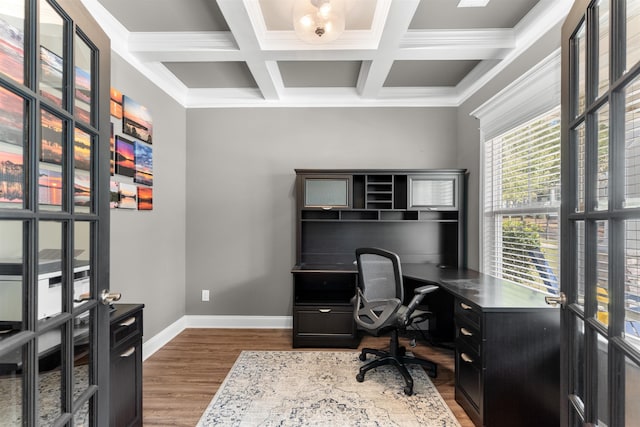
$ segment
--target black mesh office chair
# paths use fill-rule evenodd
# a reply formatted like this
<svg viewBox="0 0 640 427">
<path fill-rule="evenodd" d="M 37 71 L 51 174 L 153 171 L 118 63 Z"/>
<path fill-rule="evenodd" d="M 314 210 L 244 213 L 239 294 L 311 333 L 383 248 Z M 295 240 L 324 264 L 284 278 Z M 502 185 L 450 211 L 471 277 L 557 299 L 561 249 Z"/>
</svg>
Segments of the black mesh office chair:
<svg viewBox="0 0 640 427">
<path fill-rule="evenodd" d="M 393 364 L 403 376 L 406 384 L 403 391 L 408 395 L 413 395 L 413 380 L 405 365 L 410 364 L 418 364 L 424 366 L 431 377 L 435 377 L 437 373 L 437 366 L 434 362 L 406 355 L 405 347 L 399 347 L 398 333 L 409 325 L 426 320 L 431 313 L 415 309 L 426 294 L 436 290 L 437 286 L 429 285 L 416 288 L 414 296 L 408 306 L 403 305 L 404 293 L 399 255 L 388 251 L 376 248 L 357 248 L 356 257 L 359 275 L 359 285 L 354 306 L 354 317 L 359 328 L 375 336 L 391 331 L 390 347 L 388 351 L 364 348 L 359 356 L 361 361 L 365 361 L 369 353 L 378 357 L 362 367 L 356 377 L 358 382 L 364 382 L 365 372 L 382 365 Z"/>
</svg>

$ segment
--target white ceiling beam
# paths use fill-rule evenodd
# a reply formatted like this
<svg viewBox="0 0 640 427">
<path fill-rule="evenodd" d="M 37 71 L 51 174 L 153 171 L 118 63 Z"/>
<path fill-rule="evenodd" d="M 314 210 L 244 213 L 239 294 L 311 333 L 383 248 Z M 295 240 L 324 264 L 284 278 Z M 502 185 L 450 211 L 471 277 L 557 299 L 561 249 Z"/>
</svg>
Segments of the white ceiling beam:
<svg viewBox="0 0 640 427">
<path fill-rule="evenodd" d="M 276 62 L 266 60 L 261 53 L 261 49 L 252 25 L 251 20 L 244 3 L 236 0 L 217 0 L 218 5 L 229 27 L 235 36 L 235 41 L 242 52 L 246 54 L 244 59 L 257 84 L 265 99 L 270 100 L 276 100 L 280 98 L 280 93 L 283 88 L 282 79 Z"/>
<path fill-rule="evenodd" d="M 145 61 L 168 62 L 229 61 L 239 61 L 243 59 L 233 36 L 230 31 L 211 31 L 207 32 L 134 32 L 129 34 L 128 43 L 129 51 Z"/>
<path fill-rule="evenodd" d="M 399 48 L 400 42 L 406 33 L 411 21 L 420 2 L 419 0 L 403 0 L 393 2 L 390 6 L 382 35 L 374 59 L 370 62 L 363 64 L 358 80 L 356 88 L 358 93 L 364 98 L 375 98 L 378 94 L 383 85 L 394 62 L 394 54 L 389 55 L 390 51 L 395 53 Z"/>
</svg>

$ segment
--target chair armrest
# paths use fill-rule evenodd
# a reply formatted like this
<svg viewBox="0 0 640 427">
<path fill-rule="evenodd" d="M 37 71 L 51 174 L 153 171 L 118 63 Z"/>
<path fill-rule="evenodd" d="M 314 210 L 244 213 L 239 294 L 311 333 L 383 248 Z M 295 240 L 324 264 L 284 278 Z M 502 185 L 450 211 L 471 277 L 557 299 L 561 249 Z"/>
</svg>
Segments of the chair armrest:
<svg viewBox="0 0 640 427">
<path fill-rule="evenodd" d="M 405 319 L 409 319 L 411 315 L 416 309 L 423 299 L 426 294 L 436 291 L 439 287 L 435 285 L 426 285 L 417 288 L 414 290 L 415 294 L 407 307 L 407 310 L 405 314 Z"/>
</svg>

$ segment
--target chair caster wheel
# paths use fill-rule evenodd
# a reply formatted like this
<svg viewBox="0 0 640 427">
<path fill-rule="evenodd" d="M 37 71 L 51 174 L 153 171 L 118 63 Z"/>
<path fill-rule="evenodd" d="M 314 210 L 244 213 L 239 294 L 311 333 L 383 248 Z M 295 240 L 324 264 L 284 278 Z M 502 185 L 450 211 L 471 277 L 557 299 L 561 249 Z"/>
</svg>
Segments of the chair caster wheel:
<svg viewBox="0 0 640 427">
<path fill-rule="evenodd" d="M 356 376 L 356 380 L 359 382 L 363 382 L 364 380 L 364 374 L 360 373 L 359 372 Z"/>
<path fill-rule="evenodd" d="M 407 396 L 411 396 L 413 394 L 413 390 L 412 387 L 405 386 L 403 390 L 404 390 L 404 392 Z"/>
<path fill-rule="evenodd" d="M 359 355 L 359 360 L 361 361 L 365 361 L 366 359 L 366 354 L 362 353 L 360 354 Z"/>
</svg>

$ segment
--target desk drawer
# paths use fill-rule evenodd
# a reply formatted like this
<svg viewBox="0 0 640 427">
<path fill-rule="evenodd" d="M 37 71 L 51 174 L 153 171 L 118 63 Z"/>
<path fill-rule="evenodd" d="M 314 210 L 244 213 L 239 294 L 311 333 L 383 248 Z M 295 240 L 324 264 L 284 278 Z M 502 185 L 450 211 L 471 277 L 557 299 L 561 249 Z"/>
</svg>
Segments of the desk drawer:
<svg viewBox="0 0 640 427">
<path fill-rule="evenodd" d="M 454 311 L 456 319 L 460 319 L 464 321 L 472 326 L 478 330 L 480 330 L 481 326 L 481 314 L 479 310 L 475 307 L 469 304 L 463 300 L 456 298 L 455 303 L 455 307 Z"/>
<path fill-rule="evenodd" d="M 353 316 L 353 310 L 351 306 L 337 305 L 326 305 L 321 306 L 307 306 L 300 308 L 294 308 L 296 324 L 294 327 L 297 335 L 331 335 L 342 334 L 351 336 L 355 334 L 355 324 Z"/>
<path fill-rule="evenodd" d="M 111 324 L 111 348 L 117 348 L 126 341 L 133 338 L 141 337 L 143 332 L 142 317 L 142 311 L 140 310 Z"/>
<path fill-rule="evenodd" d="M 456 318 L 455 323 L 455 335 L 456 343 L 460 343 L 472 349 L 476 355 L 481 356 L 482 354 L 482 337 L 479 329 L 462 318 Z"/>
<path fill-rule="evenodd" d="M 457 340 L 456 345 L 455 380 L 455 399 L 467 412 L 477 425 L 482 416 L 483 394 L 483 378 L 482 361 L 480 356 L 474 352 L 472 348 Z"/>
</svg>

